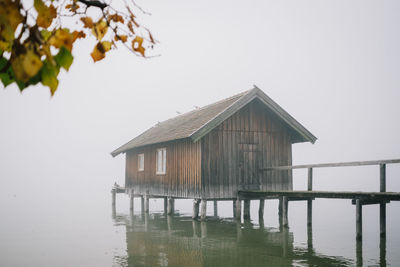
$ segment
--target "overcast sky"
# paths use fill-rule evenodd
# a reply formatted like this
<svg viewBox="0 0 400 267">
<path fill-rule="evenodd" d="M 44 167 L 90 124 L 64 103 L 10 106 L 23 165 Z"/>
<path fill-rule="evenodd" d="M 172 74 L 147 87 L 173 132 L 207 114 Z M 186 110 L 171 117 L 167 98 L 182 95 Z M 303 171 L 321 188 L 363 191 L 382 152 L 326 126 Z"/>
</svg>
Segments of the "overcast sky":
<svg viewBox="0 0 400 267">
<path fill-rule="evenodd" d="M 162 54 L 158 58 L 142 59 L 123 49 L 110 52 L 104 60 L 95 64 L 89 55 L 95 42 L 81 40 L 74 49 L 75 60 L 68 74 L 61 74 L 59 89 L 52 99 L 48 88 L 40 86 L 29 88 L 21 94 L 15 85 L 0 91 L 0 200 L 5 203 L 16 194 L 23 204 L 28 201 L 63 198 L 68 199 L 68 191 L 82 191 L 90 198 L 92 193 L 102 197 L 115 181 L 124 184 L 124 154 L 112 159 L 109 153 L 156 123 L 198 106 L 202 106 L 251 88 L 255 84 L 319 138 L 314 146 L 308 143 L 294 145 L 294 163 L 310 163 L 400 158 L 400 105 L 400 1 L 341 1 L 223 1 L 154 1 L 136 1 L 153 16 L 138 16 L 160 42 L 154 54 Z M 400 182 L 394 182 L 400 171 L 394 167 L 388 171 L 388 190 L 400 190 Z M 377 179 L 370 186 L 357 179 L 349 183 L 349 188 L 379 189 Z M 322 188 L 331 181 L 327 179 L 318 184 Z M 375 177 L 378 173 L 376 168 L 372 172 Z"/>
</svg>

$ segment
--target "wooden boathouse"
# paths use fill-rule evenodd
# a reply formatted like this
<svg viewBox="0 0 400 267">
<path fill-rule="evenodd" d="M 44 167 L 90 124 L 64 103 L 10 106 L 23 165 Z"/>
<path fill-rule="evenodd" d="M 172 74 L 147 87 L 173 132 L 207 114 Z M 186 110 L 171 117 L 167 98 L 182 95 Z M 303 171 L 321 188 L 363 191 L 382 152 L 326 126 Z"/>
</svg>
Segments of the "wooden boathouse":
<svg viewBox="0 0 400 267">
<path fill-rule="evenodd" d="M 144 211 L 148 210 L 148 198 L 164 197 L 170 199 L 165 204 L 169 212 L 173 212 L 173 199 L 178 198 L 195 199 L 194 210 L 194 217 L 197 217 L 199 200 L 203 200 L 202 217 L 205 216 L 206 200 L 236 200 L 240 190 L 283 191 L 292 190 L 292 169 L 264 172 L 262 168 L 277 166 L 287 166 L 292 164 L 292 144 L 302 142 L 315 142 L 317 138 L 262 91 L 258 87 L 254 88 L 215 103 L 194 110 L 157 124 L 140 135 L 115 150 L 110 154 L 114 157 L 122 153 L 126 154 L 125 190 L 131 197 L 140 196 L 144 198 Z"/>
</svg>

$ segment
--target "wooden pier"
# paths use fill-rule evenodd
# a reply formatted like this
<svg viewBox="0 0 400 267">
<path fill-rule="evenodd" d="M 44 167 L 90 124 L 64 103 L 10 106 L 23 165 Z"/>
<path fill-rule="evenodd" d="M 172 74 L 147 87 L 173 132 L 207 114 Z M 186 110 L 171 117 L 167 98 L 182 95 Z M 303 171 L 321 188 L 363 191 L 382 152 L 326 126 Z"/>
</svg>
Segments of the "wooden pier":
<svg viewBox="0 0 400 267">
<path fill-rule="evenodd" d="M 240 221 L 242 217 L 246 221 L 250 220 L 250 201 L 255 200 L 260 201 L 259 210 L 258 215 L 261 223 L 263 221 L 265 201 L 269 199 L 279 199 L 279 210 L 278 208 L 279 220 L 281 229 L 289 227 L 288 214 L 289 201 L 307 201 L 307 224 L 308 246 L 312 247 L 312 210 L 313 202 L 316 198 L 335 199 L 350 199 L 352 204 L 356 206 L 355 212 L 357 251 L 357 262 L 362 262 L 362 207 L 365 205 L 379 205 L 380 209 L 380 226 L 381 248 L 386 248 L 386 205 L 392 201 L 400 201 L 400 192 L 386 192 L 386 165 L 391 164 L 400 163 L 400 159 L 393 159 L 391 160 L 384 160 L 353 162 L 331 163 L 305 165 L 285 166 L 271 167 L 260 169 L 261 172 L 275 171 L 279 170 L 284 171 L 295 169 L 308 169 L 307 190 L 303 191 L 290 190 L 276 191 L 246 190 L 238 190 L 236 198 L 230 199 L 225 199 L 205 198 L 193 200 L 193 213 L 192 218 L 195 220 L 200 218 L 203 222 L 206 218 L 207 201 L 213 201 L 214 205 L 214 216 L 218 216 L 217 200 L 233 200 L 233 216 Z M 380 186 L 379 191 L 373 192 L 327 191 L 323 191 L 313 190 L 313 168 L 363 166 L 369 165 L 375 165 L 379 166 L 379 176 Z M 133 205 L 134 197 L 140 197 L 142 205 L 141 209 L 143 213 L 149 213 L 149 198 L 164 198 L 164 213 L 171 216 L 174 212 L 174 201 L 177 197 L 143 194 L 145 195 L 136 195 L 127 189 L 114 184 L 112 191 L 112 199 L 113 209 L 115 213 L 115 197 L 117 193 L 127 193 L 130 197 L 130 209 L 133 214 Z M 381 249 L 381 254 L 385 254 L 386 249 Z M 381 255 L 381 259 L 385 259 L 385 255 Z"/>
</svg>

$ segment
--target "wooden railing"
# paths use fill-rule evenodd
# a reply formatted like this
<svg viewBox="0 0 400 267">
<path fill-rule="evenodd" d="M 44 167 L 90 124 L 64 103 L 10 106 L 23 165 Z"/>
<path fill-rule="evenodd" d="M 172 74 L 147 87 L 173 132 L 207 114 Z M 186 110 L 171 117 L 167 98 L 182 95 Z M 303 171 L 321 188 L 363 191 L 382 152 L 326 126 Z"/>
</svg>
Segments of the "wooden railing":
<svg viewBox="0 0 400 267">
<path fill-rule="evenodd" d="M 388 160 L 362 161 L 348 162 L 332 163 L 310 164 L 302 165 L 286 166 L 282 166 L 262 168 L 261 171 L 293 170 L 294 169 L 308 169 L 307 191 L 312 191 L 313 183 L 313 168 L 338 167 L 361 166 L 376 165 L 380 165 L 380 192 L 386 192 L 386 165 L 391 164 L 400 163 L 400 159 L 390 159 Z M 358 198 L 354 201 L 356 205 L 356 233 L 357 239 L 361 239 L 362 205 L 373 204 L 380 204 L 380 231 L 381 237 L 386 237 L 386 203 L 389 201 L 374 201 L 368 200 L 363 202 L 363 199 Z M 310 198 L 307 202 L 307 224 L 311 226 L 312 216 L 312 201 Z M 330 192 L 324 192 L 325 194 Z"/>
</svg>

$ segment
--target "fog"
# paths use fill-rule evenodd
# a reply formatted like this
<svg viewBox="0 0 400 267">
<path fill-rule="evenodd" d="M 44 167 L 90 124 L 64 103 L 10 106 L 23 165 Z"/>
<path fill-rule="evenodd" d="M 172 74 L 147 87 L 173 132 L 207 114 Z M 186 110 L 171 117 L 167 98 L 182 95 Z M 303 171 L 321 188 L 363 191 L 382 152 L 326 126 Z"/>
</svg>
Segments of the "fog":
<svg viewBox="0 0 400 267">
<path fill-rule="evenodd" d="M 78 214 L 89 213 L 93 210 L 109 208 L 111 186 L 115 181 L 124 185 L 124 154 L 112 159 L 109 153 L 156 123 L 182 113 L 249 89 L 256 85 L 314 134 L 318 139 L 315 144 L 306 143 L 293 145 L 293 164 L 316 163 L 400 158 L 400 104 L 400 1 L 224 1 L 137 1 L 151 16 L 140 15 L 141 22 L 151 29 L 159 44 L 152 54 L 161 56 L 149 59 L 138 58 L 123 48 L 110 52 L 104 60 L 94 64 L 89 55 L 94 44 L 93 40 L 78 42 L 73 52 L 75 59 L 68 73 L 62 72 L 58 91 L 52 98 L 47 87 L 39 86 L 29 88 L 21 94 L 15 84 L 0 91 L 0 209 L 3 218 L 0 227 L 4 229 L 12 229 L 20 218 L 31 219 L 46 213 L 73 218 Z M 314 189 L 379 190 L 378 166 L 315 171 Z M 400 166 L 388 166 L 387 191 L 400 191 Z M 295 189 L 304 189 L 306 172 L 297 171 L 295 175 Z M 390 203 L 398 214 L 400 205 Z"/>
</svg>

